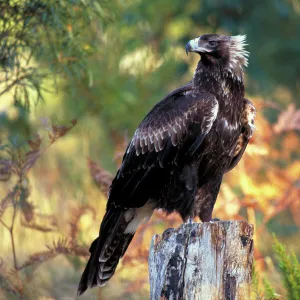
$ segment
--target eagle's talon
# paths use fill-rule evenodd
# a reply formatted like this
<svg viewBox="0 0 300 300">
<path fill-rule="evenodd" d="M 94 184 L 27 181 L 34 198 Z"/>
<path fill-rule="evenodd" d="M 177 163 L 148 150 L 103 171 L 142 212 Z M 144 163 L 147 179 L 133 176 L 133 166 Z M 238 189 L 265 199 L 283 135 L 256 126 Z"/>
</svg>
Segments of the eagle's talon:
<svg viewBox="0 0 300 300">
<path fill-rule="evenodd" d="M 217 218 L 212 218 L 214 219 L 210 220 L 211 223 L 216 222 L 220 222 L 221 220 Z"/>
</svg>

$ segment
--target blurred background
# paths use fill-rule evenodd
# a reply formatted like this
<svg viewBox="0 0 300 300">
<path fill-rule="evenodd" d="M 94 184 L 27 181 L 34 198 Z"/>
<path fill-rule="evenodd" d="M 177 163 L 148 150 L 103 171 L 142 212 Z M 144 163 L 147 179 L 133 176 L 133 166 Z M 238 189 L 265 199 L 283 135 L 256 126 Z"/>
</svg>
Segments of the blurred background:
<svg viewBox="0 0 300 300">
<path fill-rule="evenodd" d="M 123 152 L 135 129 L 148 111 L 169 92 L 191 80 L 199 56 L 185 54 L 185 45 L 191 39 L 205 33 L 220 33 L 229 35 L 246 34 L 250 54 L 249 66 L 246 70 L 246 95 L 257 107 L 256 131 L 239 165 L 225 176 L 213 215 L 221 219 L 244 219 L 255 225 L 255 299 L 266 299 L 277 294 L 278 299 L 286 299 L 287 293 L 273 246 L 274 236 L 299 258 L 300 254 L 300 159 L 300 2 L 296 0 L 268 0 L 262 1 L 222 0 L 130 0 L 8 0 L 0 2 L 0 239 L 0 299 L 75 299 L 78 282 L 88 258 L 88 247 L 97 235 L 105 209 L 107 188 L 120 163 Z M 146 226 L 138 231 L 114 277 L 104 288 L 90 290 L 80 299 L 149 299 L 148 270 L 147 262 L 149 245 L 154 234 L 161 234 L 166 228 L 179 226 L 182 220 L 176 215 L 166 216 L 158 211 Z"/>
</svg>

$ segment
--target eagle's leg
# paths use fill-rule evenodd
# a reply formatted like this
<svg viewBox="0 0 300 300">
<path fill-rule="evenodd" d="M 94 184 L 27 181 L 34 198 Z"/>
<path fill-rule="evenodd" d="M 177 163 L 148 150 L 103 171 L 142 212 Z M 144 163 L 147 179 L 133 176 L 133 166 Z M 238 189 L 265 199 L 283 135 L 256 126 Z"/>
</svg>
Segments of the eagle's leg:
<svg viewBox="0 0 300 300">
<path fill-rule="evenodd" d="M 200 218 L 202 222 L 218 222 L 221 220 L 218 218 L 212 218 L 212 214 L 214 206 L 216 199 L 216 198 L 209 203 L 213 204 L 209 207 L 205 207 L 205 209 L 202 209 L 204 210 L 200 212 L 199 217 Z"/>
<path fill-rule="evenodd" d="M 221 220 L 218 218 L 212 218 L 212 211 L 209 215 L 205 215 L 205 213 L 203 214 L 200 213 L 200 218 L 202 222 L 218 222 Z"/>
<path fill-rule="evenodd" d="M 202 222 L 207 222 L 216 221 L 216 219 L 212 219 L 212 215 L 214 207 L 219 191 L 222 180 L 222 176 L 216 176 L 216 177 L 212 179 L 205 184 L 200 188 L 196 197 L 196 203 L 197 210 L 196 212 Z"/>
<path fill-rule="evenodd" d="M 212 221 L 212 210 L 210 213 L 206 213 L 206 211 L 202 212 L 201 211 L 199 216 L 202 222 L 208 222 Z"/>
</svg>

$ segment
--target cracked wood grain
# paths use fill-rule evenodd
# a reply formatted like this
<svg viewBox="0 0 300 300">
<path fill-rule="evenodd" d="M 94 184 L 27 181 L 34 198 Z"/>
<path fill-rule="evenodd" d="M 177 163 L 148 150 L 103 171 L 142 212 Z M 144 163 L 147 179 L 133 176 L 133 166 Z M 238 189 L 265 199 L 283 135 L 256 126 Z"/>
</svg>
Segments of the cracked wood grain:
<svg viewBox="0 0 300 300">
<path fill-rule="evenodd" d="M 162 236 L 154 235 L 151 246 L 149 257 L 150 295 L 151 300 L 194 300 L 230 300 L 251 299 L 250 295 L 252 274 L 253 252 L 253 226 L 244 221 L 220 221 L 218 222 L 184 224 L 177 229 L 169 229 L 164 232 Z"/>
</svg>

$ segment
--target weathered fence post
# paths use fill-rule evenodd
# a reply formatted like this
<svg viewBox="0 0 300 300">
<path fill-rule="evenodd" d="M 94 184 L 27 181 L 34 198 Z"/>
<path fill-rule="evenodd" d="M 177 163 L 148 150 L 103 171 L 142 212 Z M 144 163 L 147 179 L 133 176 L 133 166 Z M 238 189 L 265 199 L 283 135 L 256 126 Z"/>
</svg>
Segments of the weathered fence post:
<svg viewBox="0 0 300 300">
<path fill-rule="evenodd" d="M 154 236 L 151 245 L 149 257 L 150 289 L 150 300 L 164 300 L 168 299 L 177 300 L 191 300 L 195 299 L 200 300 L 221 300 L 250 299 L 253 255 L 253 226 L 244 221 L 220 221 L 218 222 L 183 224 L 179 229 L 169 229 L 164 232 L 162 236 Z"/>
</svg>

